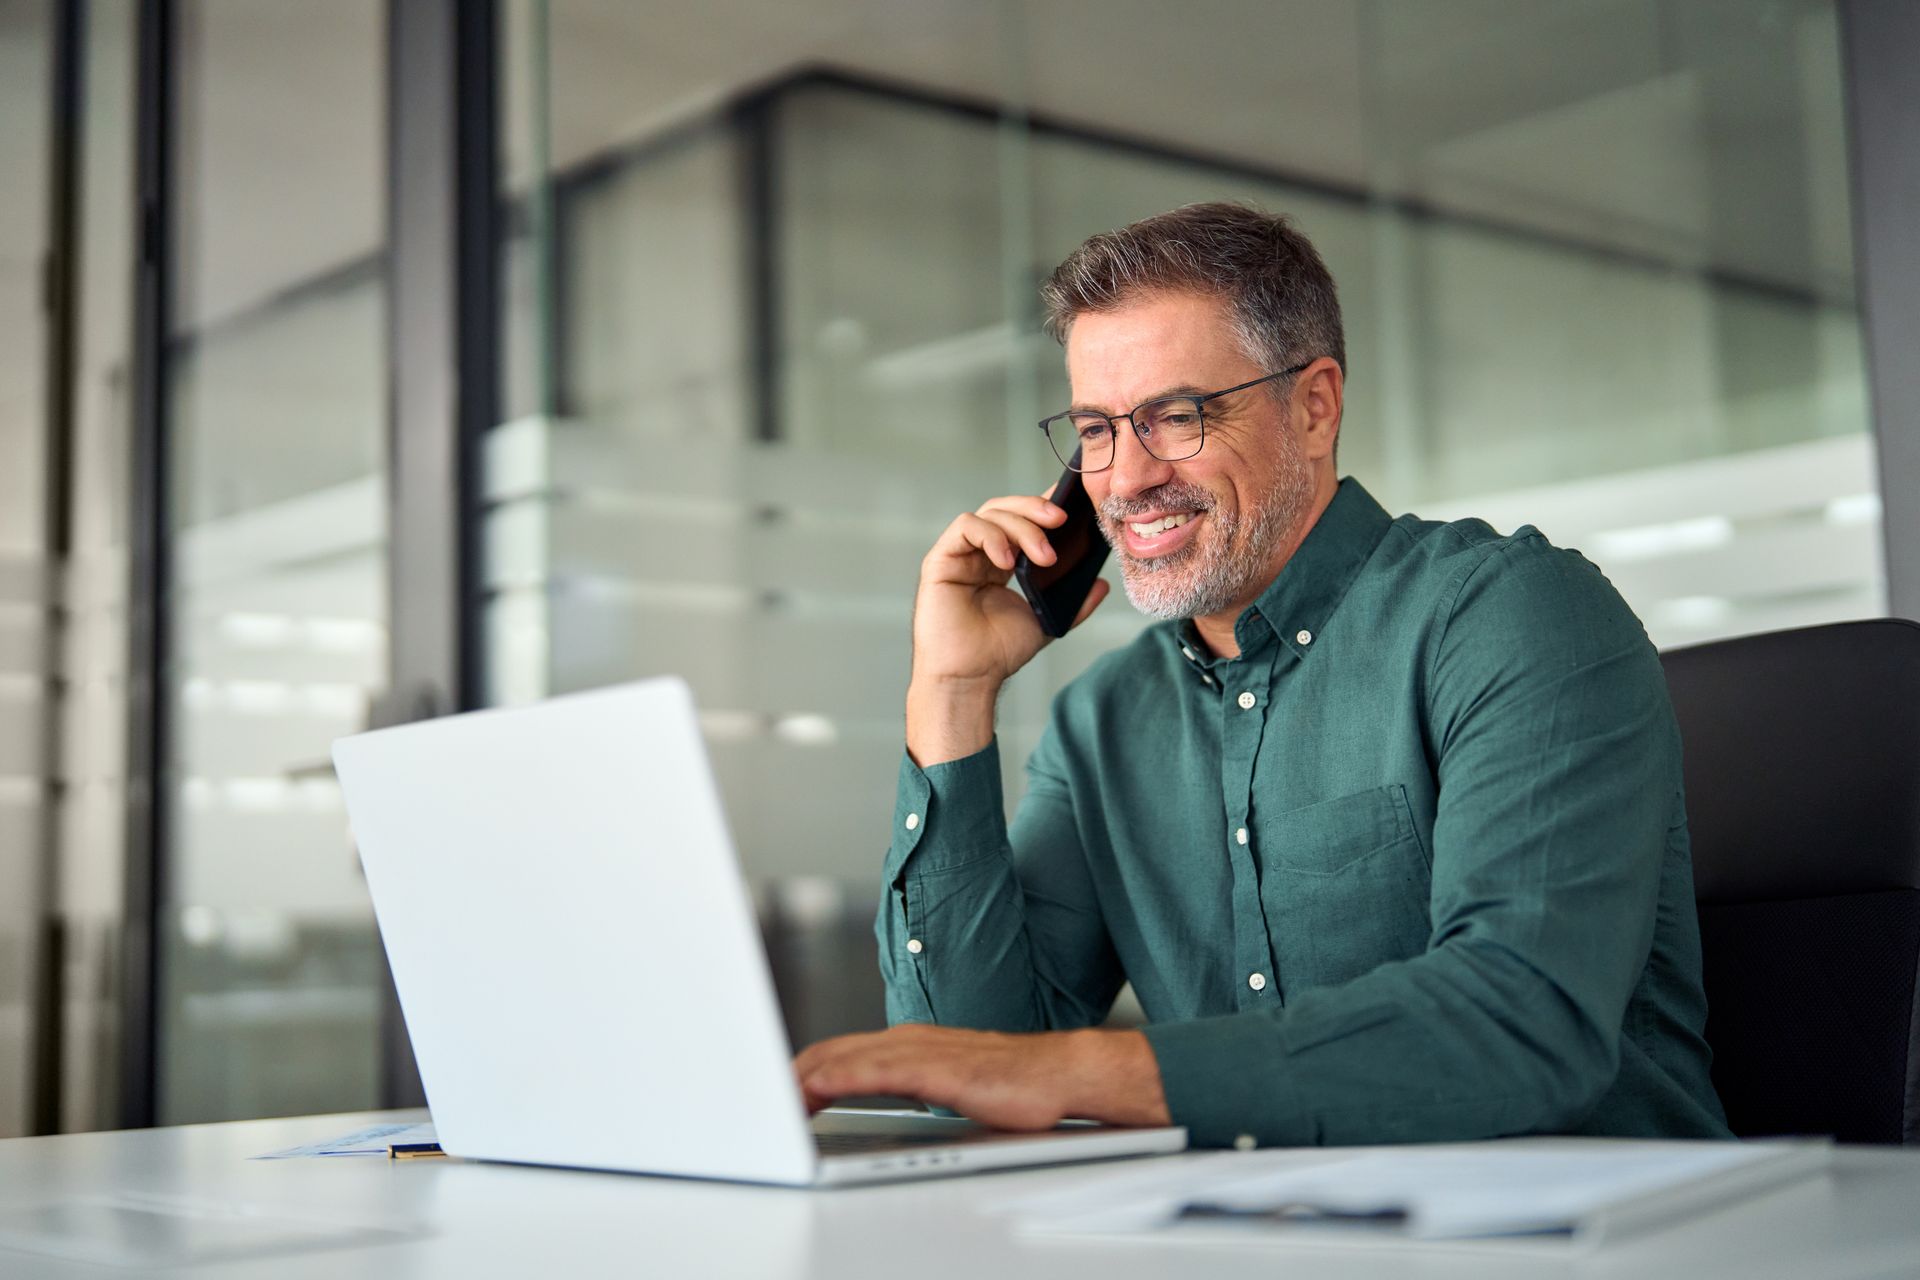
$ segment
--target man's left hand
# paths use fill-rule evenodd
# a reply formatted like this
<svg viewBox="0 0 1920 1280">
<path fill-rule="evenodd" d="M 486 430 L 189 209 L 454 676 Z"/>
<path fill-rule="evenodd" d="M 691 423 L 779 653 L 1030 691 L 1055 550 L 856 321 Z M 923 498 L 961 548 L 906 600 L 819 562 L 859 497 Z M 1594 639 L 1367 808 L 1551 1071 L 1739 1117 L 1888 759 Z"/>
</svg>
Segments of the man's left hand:
<svg viewBox="0 0 1920 1280">
<path fill-rule="evenodd" d="M 1170 1124 L 1156 1060 L 1144 1035 L 1137 1031 L 1090 1030 L 1010 1034 L 905 1023 L 881 1032 L 836 1037 L 809 1047 L 796 1057 L 794 1068 L 810 1111 L 817 1111 L 842 1097 L 875 1094 L 905 1096 L 948 1108 L 992 1127 L 1014 1130 L 1044 1130 L 1071 1116 L 1133 1127 Z"/>
</svg>

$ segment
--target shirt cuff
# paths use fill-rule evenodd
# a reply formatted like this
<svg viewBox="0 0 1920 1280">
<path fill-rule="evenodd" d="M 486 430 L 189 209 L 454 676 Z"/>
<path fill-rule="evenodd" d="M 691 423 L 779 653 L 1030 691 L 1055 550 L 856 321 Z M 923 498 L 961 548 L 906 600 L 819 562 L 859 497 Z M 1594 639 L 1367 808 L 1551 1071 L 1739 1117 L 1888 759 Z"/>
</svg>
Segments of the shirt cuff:
<svg viewBox="0 0 1920 1280">
<path fill-rule="evenodd" d="M 1150 1025 L 1143 1029 L 1158 1062 L 1164 1094 L 1172 1123 L 1188 1128 L 1190 1144 L 1196 1147 L 1303 1146 L 1317 1143 L 1316 1126 L 1294 1088 L 1281 1036 L 1266 1012 L 1247 1013 Z"/>
<path fill-rule="evenodd" d="M 1002 850 L 1007 839 L 1000 765 L 996 739 L 975 754 L 922 769 L 903 750 L 898 781 L 891 842 L 883 866 L 883 884 L 897 885 L 910 857 L 915 859 L 915 872 L 942 871 Z"/>
</svg>

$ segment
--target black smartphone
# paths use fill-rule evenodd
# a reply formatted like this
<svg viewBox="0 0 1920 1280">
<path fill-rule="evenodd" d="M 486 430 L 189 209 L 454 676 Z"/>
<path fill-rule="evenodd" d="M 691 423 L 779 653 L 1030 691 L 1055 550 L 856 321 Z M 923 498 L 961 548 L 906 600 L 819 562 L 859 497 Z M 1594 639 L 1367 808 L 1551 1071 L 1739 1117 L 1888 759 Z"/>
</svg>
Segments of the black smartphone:
<svg viewBox="0 0 1920 1280">
<path fill-rule="evenodd" d="M 1049 498 L 1068 513 L 1064 524 L 1045 532 L 1058 558 L 1049 565 L 1033 564 L 1023 552 L 1017 558 L 1013 576 L 1029 602 L 1044 633 L 1055 638 L 1068 632 L 1111 550 L 1099 527 L 1097 515 L 1079 472 L 1067 468 Z"/>
</svg>

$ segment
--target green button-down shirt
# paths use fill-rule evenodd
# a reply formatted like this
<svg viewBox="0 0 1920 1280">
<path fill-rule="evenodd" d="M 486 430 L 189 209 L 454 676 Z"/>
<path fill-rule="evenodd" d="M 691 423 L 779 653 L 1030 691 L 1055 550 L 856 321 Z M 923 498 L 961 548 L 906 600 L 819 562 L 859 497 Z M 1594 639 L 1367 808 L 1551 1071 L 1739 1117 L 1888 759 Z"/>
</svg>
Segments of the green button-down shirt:
<svg viewBox="0 0 1920 1280">
<path fill-rule="evenodd" d="M 1527 527 L 1503 537 L 1482 523 L 1394 519 L 1349 478 L 1276 581 L 1236 622 L 1237 659 L 1212 659 L 1188 624 L 1161 624 L 1101 659 L 1055 698 L 1047 731 L 1028 762 L 1031 786 L 1010 826 L 1004 818 L 997 747 L 923 770 L 904 760 L 877 928 L 891 1020 L 1020 1031 L 1098 1025 L 1127 980 L 1144 1008 L 1171 1115 L 1201 1145 L 1395 1142 L 1543 1132 L 1724 1138 L 1728 1132 L 1711 1083 L 1677 732 L 1655 650 L 1618 594 L 1592 564 Z"/>
</svg>

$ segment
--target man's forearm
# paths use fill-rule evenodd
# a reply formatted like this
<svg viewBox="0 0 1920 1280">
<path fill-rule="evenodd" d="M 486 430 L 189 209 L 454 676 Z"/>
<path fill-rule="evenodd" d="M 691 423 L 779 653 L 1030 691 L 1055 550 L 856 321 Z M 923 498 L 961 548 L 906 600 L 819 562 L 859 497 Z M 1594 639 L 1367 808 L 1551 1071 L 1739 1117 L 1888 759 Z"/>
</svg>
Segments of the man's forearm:
<svg viewBox="0 0 1920 1280">
<path fill-rule="evenodd" d="M 999 690 L 999 683 L 950 681 L 917 678 L 910 684 L 906 705 L 906 743 L 909 754 L 922 768 L 972 755 L 982 750 L 993 740 L 995 706 Z"/>
</svg>

